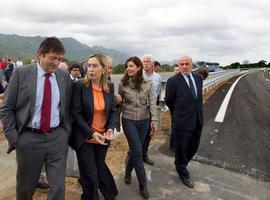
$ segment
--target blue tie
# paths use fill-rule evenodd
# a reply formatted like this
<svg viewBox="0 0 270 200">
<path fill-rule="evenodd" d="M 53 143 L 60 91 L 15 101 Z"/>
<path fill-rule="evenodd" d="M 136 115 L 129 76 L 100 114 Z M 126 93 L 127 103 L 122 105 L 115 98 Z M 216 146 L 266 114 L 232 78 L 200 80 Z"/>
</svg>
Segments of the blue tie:
<svg viewBox="0 0 270 200">
<path fill-rule="evenodd" d="M 192 95 L 194 98 L 195 99 L 196 99 L 196 95 L 195 90 L 193 83 L 189 74 L 186 76 L 188 77 L 189 85 Z"/>
</svg>

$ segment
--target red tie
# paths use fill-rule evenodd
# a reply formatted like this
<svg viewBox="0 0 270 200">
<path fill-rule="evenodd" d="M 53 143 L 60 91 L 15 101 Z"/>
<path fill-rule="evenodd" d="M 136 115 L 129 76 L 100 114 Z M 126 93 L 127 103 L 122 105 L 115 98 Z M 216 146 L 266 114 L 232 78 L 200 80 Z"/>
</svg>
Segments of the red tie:
<svg viewBox="0 0 270 200">
<path fill-rule="evenodd" d="M 45 133 L 49 131 L 50 129 L 51 110 L 51 83 L 49 79 L 50 75 L 51 75 L 50 73 L 46 73 L 45 76 L 44 89 L 43 100 L 41 110 L 41 111 L 40 130 L 44 132 Z"/>
</svg>

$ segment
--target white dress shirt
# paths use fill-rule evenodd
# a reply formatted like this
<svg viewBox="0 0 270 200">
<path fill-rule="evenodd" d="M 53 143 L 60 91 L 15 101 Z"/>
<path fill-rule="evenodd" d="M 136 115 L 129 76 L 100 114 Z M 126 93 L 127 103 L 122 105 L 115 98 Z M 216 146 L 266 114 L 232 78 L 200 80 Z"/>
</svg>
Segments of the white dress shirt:
<svg viewBox="0 0 270 200">
<path fill-rule="evenodd" d="M 43 98 L 44 89 L 45 75 L 46 73 L 42 67 L 38 64 L 37 65 L 37 79 L 36 98 L 34 112 L 32 118 L 32 119 L 28 125 L 28 127 L 39 129 L 40 128 L 41 110 Z M 56 77 L 55 73 L 52 73 L 49 79 L 51 83 L 51 98 L 52 96 L 51 114 L 50 127 L 53 128 L 59 126 L 60 120 L 60 94 Z"/>
</svg>

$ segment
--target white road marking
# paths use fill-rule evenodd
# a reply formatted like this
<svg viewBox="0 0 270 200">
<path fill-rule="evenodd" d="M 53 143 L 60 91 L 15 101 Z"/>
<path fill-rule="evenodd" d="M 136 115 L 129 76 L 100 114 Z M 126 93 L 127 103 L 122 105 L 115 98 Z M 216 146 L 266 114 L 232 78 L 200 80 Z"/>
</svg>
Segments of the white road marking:
<svg viewBox="0 0 270 200">
<path fill-rule="evenodd" d="M 236 85 L 241 78 L 248 74 L 247 72 L 246 74 L 244 74 L 237 79 L 231 87 L 226 95 L 224 99 L 216 116 L 215 121 L 216 122 L 221 122 L 221 124 L 224 120 L 228 105 L 233 91 Z"/>
</svg>

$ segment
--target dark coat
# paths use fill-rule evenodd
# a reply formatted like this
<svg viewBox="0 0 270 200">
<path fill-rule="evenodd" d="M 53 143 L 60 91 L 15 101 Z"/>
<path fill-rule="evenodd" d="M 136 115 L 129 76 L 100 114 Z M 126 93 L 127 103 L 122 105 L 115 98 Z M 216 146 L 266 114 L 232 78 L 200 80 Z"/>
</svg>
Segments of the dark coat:
<svg viewBox="0 0 270 200">
<path fill-rule="evenodd" d="M 88 87 L 84 85 L 82 80 L 78 80 L 73 85 L 73 93 L 71 107 L 73 119 L 72 132 L 70 139 L 69 144 L 74 150 L 78 150 L 83 144 L 85 139 L 90 139 L 95 131 L 91 128 L 92 126 L 94 107 L 94 103 L 92 89 L 91 85 Z M 104 99 L 105 103 L 106 125 L 106 130 L 110 129 L 114 130 L 115 126 L 115 111 L 114 92 L 114 88 L 113 83 L 109 83 L 109 93 L 103 92 Z"/>
<path fill-rule="evenodd" d="M 203 101 L 202 96 L 202 79 L 198 74 L 192 73 L 196 84 L 197 90 L 197 98 L 195 99 L 193 97 L 189 87 L 185 80 L 185 79 L 181 73 L 180 73 L 168 79 L 166 87 L 165 101 L 170 110 L 173 114 L 173 129 L 181 131 L 193 131 L 196 127 L 198 122 L 201 128 L 203 125 L 203 116 L 202 105 Z"/>
</svg>

